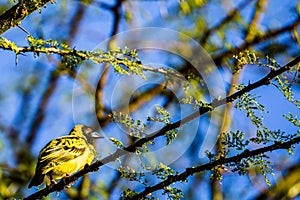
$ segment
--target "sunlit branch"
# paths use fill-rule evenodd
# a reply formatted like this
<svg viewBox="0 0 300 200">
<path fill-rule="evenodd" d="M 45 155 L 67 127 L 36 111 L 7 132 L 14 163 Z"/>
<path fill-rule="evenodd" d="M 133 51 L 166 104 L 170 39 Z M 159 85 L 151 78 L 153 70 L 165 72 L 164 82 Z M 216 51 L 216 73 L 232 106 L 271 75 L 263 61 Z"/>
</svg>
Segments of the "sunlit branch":
<svg viewBox="0 0 300 200">
<path fill-rule="evenodd" d="M 10 46 L 0 43 L 0 49 L 12 51 L 16 53 L 18 55 L 24 53 L 34 53 L 38 55 L 41 54 L 45 54 L 47 55 L 52 54 L 56 54 L 62 56 L 72 56 L 77 57 L 83 60 L 89 60 L 97 64 L 102 63 L 108 63 L 115 62 L 121 65 L 127 66 L 125 65 L 136 63 L 136 61 L 127 60 L 123 60 L 119 58 L 112 58 L 110 54 L 105 52 L 102 52 L 100 56 L 99 53 L 98 53 L 73 49 L 61 49 L 54 47 L 32 48 L 34 47 L 14 47 Z M 177 78 L 186 80 L 185 79 L 181 74 L 177 73 L 174 71 L 170 71 L 166 69 L 162 68 L 155 68 L 143 65 L 144 64 L 138 64 L 137 67 L 144 71 L 148 71 L 162 74 L 166 76 L 176 77 Z"/>
<path fill-rule="evenodd" d="M 0 18 L 0 35 L 7 31 L 9 29 L 17 25 L 19 25 L 22 20 L 33 12 L 44 7 L 47 3 L 51 2 L 54 3 L 54 0 L 38 0 L 40 1 L 32 0 L 20 0 L 19 3 L 12 7 L 1 15 Z"/>
</svg>

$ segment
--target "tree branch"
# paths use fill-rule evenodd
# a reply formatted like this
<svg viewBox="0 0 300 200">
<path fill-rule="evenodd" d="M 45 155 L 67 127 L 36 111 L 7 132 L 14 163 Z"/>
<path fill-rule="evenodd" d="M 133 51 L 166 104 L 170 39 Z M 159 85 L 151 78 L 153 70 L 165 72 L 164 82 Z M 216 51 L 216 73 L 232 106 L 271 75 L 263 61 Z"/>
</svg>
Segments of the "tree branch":
<svg viewBox="0 0 300 200">
<path fill-rule="evenodd" d="M 54 3 L 54 0 L 38 0 L 40 1 L 32 0 L 20 0 L 19 3 L 14 6 L 5 12 L 0 16 L 0 35 L 7 31 L 9 29 L 19 24 L 26 17 L 36 10 L 41 8 L 47 4 L 49 2 Z"/>
<path fill-rule="evenodd" d="M 229 163 L 233 163 L 240 162 L 242 159 L 251 157 L 255 156 L 276 150 L 281 149 L 287 149 L 291 147 L 291 146 L 295 144 L 300 143 L 300 137 L 296 137 L 296 138 L 289 140 L 291 141 L 280 143 L 276 143 L 272 145 L 256 149 L 251 151 L 247 150 L 246 150 L 242 153 L 235 156 L 230 157 L 226 158 L 221 158 L 215 161 L 206 164 L 188 168 L 182 173 L 177 175 L 169 176 L 166 180 L 159 183 L 155 185 L 150 187 L 145 187 L 147 188 L 143 191 L 135 195 L 128 199 L 142 199 L 149 194 L 153 192 L 164 188 L 164 187 L 176 182 L 185 180 L 190 176 L 196 173 L 198 173 L 202 171 L 209 170 L 217 166 Z"/>
<path fill-rule="evenodd" d="M 261 86 L 269 84 L 271 79 L 291 69 L 295 65 L 300 62 L 300 56 L 291 61 L 287 64 L 277 70 L 273 70 L 269 72 L 266 76 L 254 83 L 249 85 L 243 89 L 227 97 L 220 100 L 214 99 L 210 105 L 213 108 L 206 107 L 202 107 L 197 111 L 178 121 L 167 125 L 161 129 L 149 135 L 148 137 L 140 139 L 133 144 L 129 146 L 122 149 L 117 149 L 115 153 L 112 154 L 101 160 L 97 161 L 89 166 L 85 167 L 84 169 L 69 177 L 64 178 L 57 184 L 51 187 L 47 187 L 29 196 L 24 199 L 39 199 L 46 196 L 50 193 L 56 191 L 60 191 L 64 189 L 65 185 L 75 181 L 85 174 L 89 172 L 98 171 L 99 167 L 103 166 L 103 165 L 116 160 L 118 158 L 130 152 L 135 152 L 136 149 L 146 143 L 158 137 L 163 135 L 167 132 L 171 130 L 175 129 L 199 117 L 203 114 L 208 112 L 215 108 L 216 108 L 229 102 L 232 102 L 236 99 L 242 95 L 255 89 Z M 299 137 L 296 141 L 292 140 L 283 144 L 278 146 L 278 144 L 256 150 L 253 152 L 264 152 L 265 150 L 269 151 L 281 148 L 290 147 L 291 145 L 299 142 L 300 138 Z M 235 157 L 242 159 L 241 155 L 245 156 L 247 154 L 245 152 L 242 154 Z M 222 159 L 215 163 L 219 165 L 221 161 L 224 162 Z M 234 157 L 230 159 L 238 159 Z"/>
<path fill-rule="evenodd" d="M 67 48 L 63 49 L 61 49 L 58 47 L 52 46 L 54 47 L 34 47 L 26 46 L 20 47 L 5 38 L 0 38 L 0 49 L 12 51 L 16 53 L 18 55 L 24 53 L 34 53 L 38 55 L 41 54 L 56 54 L 62 56 L 72 56 L 77 57 L 83 60 L 88 60 L 93 62 L 97 64 L 101 63 L 105 63 L 118 62 L 118 64 L 126 66 L 129 62 L 133 64 L 137 62 L 138 61 L 132 60 L 126 60 L 114 57 L 109 53 L 105 52 L 102 52 L 101 54 L 90 51 L 79 50 Z M 160 68 L 155 68 L 143 65 L 144 64 L 138 64 L 137 67 L 144 71 L 149 71 L 162 74 L 166 76 L 172 76 L 181 79 L 185 80 L 185 79 L 181 74 L 174 72 L 166 70 L 168 69 Z M 1 39 L 2 39 L 3 42 L 1 42 Z"/>
<path fill-rule="evenodd" d="M 243 1 L 235 8 L 228 12 L 227 16 L 224 18 L 217 24 L 209 29 L 205 30 L 201 39 L 200 40 L 200 44 L 205 44 L 212 33 L 219 29 L 227 24 L 227 23 L 232 22 L 232 19 L 246 7 L 250 4 L 251 4 L 253 0 L 246 0 L 244 1 Z"/>
<path fill-rule="evenodd" d="M 299 26 L 300 24 L 300 16 L 298 16 L 294 21 L 289 24 L 286 25 L 286 26 L 276 29 L 270 30 L 263 35 L 254 37 L 255 38 L 251 38 L 251 40 L 245 40 L 245 42 L 240 45 L 240 46 L 226 50 L 227 51 L 222 52 L 218 55 L 213 56 L 213 59 L 215 63 L 217 66 L 221 64 L 224 58 L 228 58 L 228 56 L 231 56 L 236 54 L 254 45 L 259 44 L 267 40 L 275 37 L 288 31 L 290 31 Z"/>
<path fill-rule="evenodd" d="M 233 109 L 233 105 L 232 103 L 228 103 L 225 107 L 223 119 L 221 129 L 220 127 L 219 136 L 216 145 L 217 158 L 223 157 L 222 148 L 226 148 L 224 144 L 223 143 L 225 138 L 224 137 L 224 133 L 230 128 L 231 124 L 232 116 L 231 118 L 231 113 Z M 259 19 L 264 9 L 264 5 L 266 2 L 266 0 L 258 0 L 255 4 L 255 8 L 248 27 L 244 37 L 245 42 L 246 41 L 250 41 L 255 37 L 255 33 L 254 35 L 252 31 L 257 29 Z M 216 178 L 211 179 L 212 200 L 220 200 L 224 199 L 224 191 L 222 191 L 222 186 Z M 234 73 L 232 77 L 230 86 L 228 94 L 233 94 L 235 90 L 235 86 L 238 85 L 239 77 L 241 73 Z M 215 169 L 219 171 L 218 172 L 218 173 L 223 174 L 223 170 L 221 169 Z"/>
</svg>

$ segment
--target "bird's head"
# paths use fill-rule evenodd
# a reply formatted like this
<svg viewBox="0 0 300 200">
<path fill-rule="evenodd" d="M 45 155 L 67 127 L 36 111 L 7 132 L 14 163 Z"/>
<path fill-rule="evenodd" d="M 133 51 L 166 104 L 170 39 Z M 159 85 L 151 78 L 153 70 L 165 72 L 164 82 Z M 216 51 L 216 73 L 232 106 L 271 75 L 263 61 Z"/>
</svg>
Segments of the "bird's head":
<svg viewBox="0 0 300 200">
<path fill-rule="evenodd" d="M 85 137 L 88 142 L 92 144 L 92 141 L 95 139 L 104 138 L 104 136 L 99 133 L 95 131 L 91 128 L 87 126 L 80 124 L 78 125 L 76 125 L 71 131 L 69 135 L 75 135 L 81 137 Z"/>
</svg>

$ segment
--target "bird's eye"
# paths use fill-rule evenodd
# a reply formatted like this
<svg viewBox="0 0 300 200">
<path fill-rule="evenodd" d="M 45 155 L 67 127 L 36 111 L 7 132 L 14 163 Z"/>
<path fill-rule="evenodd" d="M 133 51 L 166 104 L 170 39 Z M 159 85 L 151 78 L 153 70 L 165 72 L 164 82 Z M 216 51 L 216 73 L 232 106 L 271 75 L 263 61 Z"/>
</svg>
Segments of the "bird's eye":
<svg viewBox="0 0 300 200">
<path fill-rule="evenodd" d="M 92 132 L 92 129 L 88 127 L 86 128 L 86 132 Z"/>
</svg>

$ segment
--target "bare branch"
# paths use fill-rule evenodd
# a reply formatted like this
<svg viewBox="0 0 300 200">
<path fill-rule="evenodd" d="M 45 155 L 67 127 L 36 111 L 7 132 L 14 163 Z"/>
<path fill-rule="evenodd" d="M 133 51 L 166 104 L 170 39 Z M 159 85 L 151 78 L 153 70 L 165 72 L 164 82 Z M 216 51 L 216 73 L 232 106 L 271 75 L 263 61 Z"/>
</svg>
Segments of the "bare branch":
<svg viewBox="0 0 300 200">
<path fill-rule="evenodd" d="M 235 163 L 241 161 L 242 159 L 252 157 L 269 152 L 280 149 L 287 149 L 291 147 L 291 146 L 295 144 L 300 143 L 300 137 L 296 137 L 296 138 L 289 140 L 291 141 L 280 143 L 276 143 L 272 145 L 260 148 L 251 151 L 247 150 L 246 150 L 242 153 L 235 156 L 230 157 L 226 158 L 221 158 L 215 161 L 206 164 L 188 168 L 182 173 L 177 175 L 169 176 L 166 180 L 159 183 L 153 186 L 149 187 L 148 187 L 143 191 L 132 197 L 129 199 L 141 199 L 151 193 L 158 190 L 162 189 L 167 186 L 173 183 L 186 180 L 188 177 L 196 173 L 203 172 L 201 171 L 209 170 L 219 165 L 223 165 L 229 163 Z"/>
</svg>

